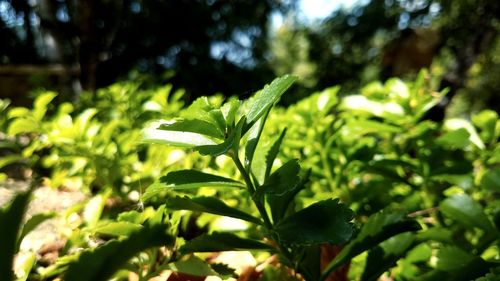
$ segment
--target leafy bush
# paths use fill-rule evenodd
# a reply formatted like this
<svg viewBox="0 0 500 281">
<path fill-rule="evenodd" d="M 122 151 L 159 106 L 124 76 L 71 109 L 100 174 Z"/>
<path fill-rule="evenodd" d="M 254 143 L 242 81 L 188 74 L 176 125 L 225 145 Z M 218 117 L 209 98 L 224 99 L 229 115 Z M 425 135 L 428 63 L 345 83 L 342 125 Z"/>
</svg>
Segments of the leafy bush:
<svg viewBox="0 0 500 281">
<path fill-rule="evenodd" d="M 332 278 L 355 280 L 376 280 L 383 274 L 397 280 L 497 280 L 499 276 L 500 184 L 500 121 L 497 113 L 488 110 L 472 115 L 470 119 L 447 119 L 441 124 L 426 119 L 426 113 L 446 95 L 434 91 L 435 81 L 423 71 L 414 82 L 403 82 L 397 79 L 371 83 L 354 96 L 338 97 L 336 86 L 312 95 L 285 109 L 275 105 L 294 80 L 290 75 L 278 78 L 246 101 L 218 97 L 200 98 L 184 109 L 180 92 L 169 97 L 169 87 L 148 91 L 133 83 L 117 84 L 74 106 L 66 104 L 51 109 L 52 92 L 39 96 L 32 109 L 6 108 L 8 133 L 19 138 L 28 136 L 32 140 L 22 150 L 25 162 L 50 168 L 53 185 L 69 185 L 68 179 L 77 182 L 76 186 L 91 191 L 88 202 L 69 209 L 65 215 L 80 214 L 81 220 L 67 236 L 68 240 L 56 263 L 44 268 L 33 259 L 26 266 L 27 278 L 43 280 L 59 276 L 72 280 L 125 279 L 131 271 L 143 281 L 169 270 L 180 276 L 218 276 L 224 279 L 234 276 L 234 270 L 223 264 L 214 263 L 205 252 L 251 251 L 265 267 L 253 276 L 258 280 L 328 280 Z M 138 202 L 147 204 L 136 210 L 107 210 L 106 201 L 141 186 L 148 187 Z M 12 250 L 2 251 L 6 272 L 16 248 L 12 244 L 19 228 L 12 228 L 7 244 Z M 150 144 L 139 144 L 143 127 L 144 137 Z M 6 217 L 13 207 L 7 207 L 1 216 Z M 278 262 L 272 262 L 273 256 L 279 256 Z"/>
<path fill-rule="evenodd" d="M 146 163 L 152 154 L 167 158 L 173 149 L 153 147 L 149 148 L 140 145 L 140 131 L 144 123 L 154 118 L 176 114 L 182 106 L 181 91 L 175 93 L 170 97 L 171 86 L 150 90 L 139 90 L 139 84 L 123 82 L 98 91 L 93 100 L 83 100 L 75 107 L 69 103 L 64 103 L 54 108 L 51 103 L 57 94 L 50 92 L 41 93 L 34 102 L 33 109 L 19 107 L 8 110 L 9 122 L 7 132 L 8 136 L 29 136 L 31 141 L 22 148 L 21 159 L 17 158 L 12 160 L 21 160 L 36 168 L 48 169 L 50 173 L 51 185 L 75 188 L 88 192 L 111 188 L 119 194 L 133 189 L 137 190 L 143 182 L 147 186 L 148 180 L 171 164 L 172 160 L 167 163 L 155 159 L 154 163 Z"/>
</svg>

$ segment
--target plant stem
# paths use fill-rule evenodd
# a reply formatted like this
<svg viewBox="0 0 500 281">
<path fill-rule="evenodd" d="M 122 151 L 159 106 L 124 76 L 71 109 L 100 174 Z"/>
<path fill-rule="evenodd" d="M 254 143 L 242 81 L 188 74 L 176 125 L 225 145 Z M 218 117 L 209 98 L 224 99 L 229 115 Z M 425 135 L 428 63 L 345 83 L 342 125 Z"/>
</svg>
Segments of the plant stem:
<svg viewBox="0 0 500 281">
<path fill-rule="evenodd" d="M 238 156 L 237 152 L 233 151 L 230 155 L 239 171 L 241 174 L 247 186 L 249 192 L 253 201 L 265 223 L 266 227 L 270 230 L 272 229 L 272 224 L 270 220 L 266 210 L 265 207 L 260 200 L 260 198 L 256 198 L 254 195 L 256 190 L 252 182 L 249 174 L 245 169 L 243 165 Z"/>
<path fill-rule="evenodd" d="M 253 196 L 255 192 L 255 188 L 253 184 L 249 175 L 245 169 L 237 154 L 237 152 L 233 152 L 235 153 L 231 153 L 231 157 L 233 160 L 237 168 L 241 174 L 247 186 L 249 193 Z"/>
</svg>

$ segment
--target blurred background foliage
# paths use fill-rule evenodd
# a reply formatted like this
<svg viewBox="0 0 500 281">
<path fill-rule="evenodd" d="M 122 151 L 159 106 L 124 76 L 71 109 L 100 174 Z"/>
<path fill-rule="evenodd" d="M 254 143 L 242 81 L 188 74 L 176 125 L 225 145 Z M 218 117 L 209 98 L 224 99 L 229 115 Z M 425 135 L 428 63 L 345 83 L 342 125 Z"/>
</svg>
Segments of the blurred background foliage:
<svg viewBox="0 0 500 281">
<path fill-rule="evenodd" d="M 186 88 L 185 98 L 191 100 L 199 96 L 219 93 L 245 97 L 276 76 L 289 72 L 300 77 L 299 86 L 282 101 L 288 105 L 312 92 L 334 85 L 342 85 L 341 94 L 355 93 L 362 85 L 375 80 L 384 81 L 390 77 L 413 78 L 420 68 L 429 68 L 432 74 L 441 77 L 441 88 L 449 87 L 448 99 L 430 115 L 431 119 L 442 119 L 445 109 L 453 98 L 453 106 L 447 108 L 448 114 L 455 117 L 487 106 L 499 110 L 497 94 L 500 59 L 499 21 L 500 3 L 494 0 L 381 0 L 345 1 L 346 5 L 340 5 L 324 18 L 312 19 L 304 16 L 303 1 L 292 0 L 238 1 L 201 0 L 197 1 L 119 0 L 0 0 L 0 93 L 2 98 L 11 98 L 14 104 L 29 104 L 25 96 L 36 87 L 45 87 L 63 93 L 58 99 L 69 100 L 78 96 L 83 91 L 92 91 L 123 79 L 135 79 L 138 73 L 151 74 L 151 83 L 171 83 L 176 88 Z M 318 5 L 317 10 L 326 9 Z"/>
</svg>

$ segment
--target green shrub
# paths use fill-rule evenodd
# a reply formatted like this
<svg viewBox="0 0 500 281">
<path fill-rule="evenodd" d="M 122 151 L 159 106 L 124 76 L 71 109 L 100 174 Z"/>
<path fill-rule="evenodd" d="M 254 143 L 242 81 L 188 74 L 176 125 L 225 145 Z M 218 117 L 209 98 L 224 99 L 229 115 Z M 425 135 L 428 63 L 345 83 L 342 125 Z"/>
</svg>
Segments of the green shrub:
<svg viewBox="0 0 500 281">
<path fill-rule="evenodd" d="M 423 71 L 413 83 L 392 79 L 384 83 L 374 82 L 361 89 L 359 96 L 337 97 L 338 88 L 333 87 L 312 95 L 285 109 L 275 105 L 294 80 L 290 75 L 278 78 L 244 102 L 231 98 L 224 101 L 221 97 L 200 98 L 184 109 L 179 93 L 169 97 L 169 87 L 146 91 L 131 82 L 114 85 L 75 106 L 64 104 L 51 109 L 52 92 L 39 96 L 32 109 L 6 108 L 8 133 L 14 137 L 27 136 L 32 140 L 23 149 L 24 162 L 50 168 L 53 185 L 66 184 L 70 180 L 93 196 L 86 202 L 67 211 L 81 214 L 82 222 L 74 228 L 57 262 L 46 269 L 32 262 L 30 278 L 42 280 L 59 276 L 78 280 L 93 280 L 114 277 L 123 279 L 132 271 L 143 281 L 158 275 L 164 270 L 198 276 L 214 275 L 223 278 L 234 276 L 234 271 L 226 266 L 205 261 L 203 253 L 247 249 L 257 256 L 263 252 L 279 256 L 280 266 L 268 265 L 259 280 L 291 280 L 293 276 L 307 280 L 325 280 L 333 273 L 352 280 L 376 280 L 384 274 L 396 280 L 497 280 L 499 276 L 500 184 L 500 121 L 497 113 L 487 110 L 465 119 L 448 119 L 441 123 L 425 120 L 426 113 L 446 95 L 434 91 L 435 81 Z M 142 206 L 136 210 L 116 210 L 110 213 L 105 207 L 107 198 L 121 196 L 134 189 L 142 194 L 142 187 L 147 188 L 139 201 Z M 4 251 L 5 271 L 15 250 Z M 239 224 L 225 225 L 223 217 L 240 220 Z M 144 135 L 149 144 L 140 144 L 141 132 L 145 126 Z M 12 209 L 6 208 L 3 217 Z"/>
</svg>

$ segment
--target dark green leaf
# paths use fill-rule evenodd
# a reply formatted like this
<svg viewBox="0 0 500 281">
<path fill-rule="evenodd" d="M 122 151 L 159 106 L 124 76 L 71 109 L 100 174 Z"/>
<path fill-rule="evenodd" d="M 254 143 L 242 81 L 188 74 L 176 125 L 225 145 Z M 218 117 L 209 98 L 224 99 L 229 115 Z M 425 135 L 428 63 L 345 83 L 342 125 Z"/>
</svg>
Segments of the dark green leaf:
<svg viewBox="0 0 500 281">
<path fill-rule="evenodd" d="M 16 249 L 16 244 L 21 226 L 23 217 L 31 194 L 31 188 L 29 191 L 16 195 L 12 202 L 6 207 L 0 211 L 0 265 L 0 280 L 13 280 L 13 260 Z"/>
<path fill-rule="evenodd" d="M 305 188 L 305 184 L 309 181 L 310 169 L 308 172 L 300 182 L 300 183 L 295 185 L 284 193 L 280 195 L 271 194 L 267 194 L 266 199 L 269 205 L 272 216 L 273 221 L 275 224 L 285 217 L 286 214 L 292 203 L 294 198 L 299 192 Z"/>
<path fill-rule="evenodd" d="M 149 248 L 174 244 L 175 238 L 168 234 L 164 226 L 158 225 L 153 227 L 146 227 L 132 234 L 127 238 L 123 240 L 113 240 L 105 244 L 94 249 L 82 252 L 76 261 L 70 263 L 67 271 L 65 275 L 65 280 L 80 281 L 105 280 L 110 279 L 115 272 L 124 266 L 127 261 L 140 252 Z"/>
<path fill-rule="evenodd" d="M 455 246 L 448 246 L 439 250 L 437 257 L 438 258 L 437 265 L 437 269 L 444 271 L 452 271 L 462 267 L 472 261 L 475 257 L 471 254 Z"/>
<path fill-rule="evenodd" d="M 471 256 L 467 253 L 454 247 L 454 249 L 443 249 L 438 254 L 438 262 L 436 271 L 446 273 L 446 275 L 438 279 L 431 279 L 434 280 L 457 281 L 467 281 L 476 279 L 488 273 L 493 268 L 498 266 L 498 263 L 491 262 L 487 262 L 480 257 L 475 256 Z M 468 262 L 462 262 L 459 258 L 465 258 Z"/>
<path fill-rule="evenodd" d="M 247 115 L 247 124 L 252 124 L 255 122 L 271 108 L 279 99 L 284 92 L 295 82 L 296 78 L 290 75 L 287 75 L 274 79 L 270 84 L 265 86 L 260 92 L 256 94 L 255 98 Z"/>
<path fill-rule="evenodd" d="M 475 280 L 473 281 L 500 281 L 500 267 L 496 267 L 496 268 L 491 269 L 489 273 L 486 274 L 486 275 Z"/>
<path fill-rule="evenodd" d="M 488 190 L 500 192 L 500 168 L 495 168 L 490 170 L 489 170 L 485 173 L 481 179 L 481 187 L 482 187 Z"/>
<path fill-rule="evenodd" d="M 142 196 L 142 200 L 146 201 L 163 191 L 170 190 L 176 190 L 191 189 L 203 187 L 232 187 L 243 188 L 246 186 L 242 183 L 228 178 L 209 174 L 194 170 L 180 170 L 178 171 L 170 172 L 165 176 L 161 177 L 159 181 L 151 185 Z"/>
<path fill-rule="evenodd" d="M 414 235 L 410 233 L 403 233 L 388 239 L 369 251 L 366 263 L 366 266 L 361 278 L 362 281 L 375 281 L 386 271 L 395 265 L 398 260 L 405 254 L 412 244 L 415 239 Z"/>
<path fill-rule="evenodd" d="M 304 276 L 305 280 L 318 280 L 321 274 L 321 245 L 313 245 L 305 248 L 303 256 L 299 264 L 299 272 Z"/>
<path fill-rule="evenodd" d="M 283 165 L 277 170 L 267 178 L 263 185 L 256 191 L 262 194 L 262 193 L 278 195 L 282 195 L 290 191 L 295 189 L 301 182 L 299 175 L 300 170 L 300 166 L 298 160 L 294 159 L 289 161 Z"/>
<path fill-rule="evenodd" d="M 382 242 L 398 234 L 409 231 L 415 231 L 420 229 L 420 225 L 416 221 L 406 218 L 404 213 L 398 212 L 383 211 L 371 216 L 363 226 L 360 232 L 355 239 L 350 242 L 329 264 L 324 271 L 320 280 L 325 280 L 328 275 L 341 265 L 348 261 L 352 258 L 376 246 Z"/>
<path fill-rule="evenodd" d="M 275 249 L 271 246 L 263 243 L 257 240 L 252 239 L 242 238 L 234 234 L 230 233 L 219 233 L 215 232 L 215 233 L 203 235 L 187 242 L 181 247 L 179 251 L 184 254 L 199 252 L 212 252 L 229 251 L 252 250 L 264 250 L 271 251 Z"/>
<path fill-rule="evenodd" d="M 225 279 L 232 278 L 236 278 L 238 277 L 236 273 L 235 274 L 235 269 L 229 267 L 228 265 L 219 263 L 214 263 L 216 264 L 210 264 L 210 266 L 223 280 Z"/>
<path fill-rule="evenodd" d="M 279 222 L 274 229 L 278 235 L 280 241 L 285 244 L 302 245 L 312 245 L 325 243 L 340 244 L 344 243 L 350 239 L 354 231 L 354 227 L 351 221 L 353 217 L 353 212 L 343 204 L 339 203 L 339 199 L 328 199 L 313 204 L 287 217 Z"/>
<path fill-rule="evenodd" d="M 457 221 L 467 227 L 475 227 L 483 229 L 485 231 L 495 231 L 493 226 L 484 212 L 482 206 L 471 198 L 471 197 L 465 194 L 457 194 L 441 202 L 440 207 L 441 212 L 446 216 Z"/>
<path fill-rule="evenodd" d="M 391 167 L 390 165 L 386 165 L 385 160 L 380 160 L 382 161 L 372 161 L 372 162 L 365 166 L 364 170 L 369 173 L 377 174 L 384 177 L 386 179 L 387 179 L 398 182 L 404 183 L 413 187 L 415 187 L 415 185 L 411 183 L 408 179 L 398 174 L 395 167 Z"/>
<path fill-rule="evenodd" d="M 196 197 L 192 198 L 184 197 L 176 197 L 167 199 L 166 207 L 173 210 L 187 210 L 210 213 L 224 216 L 236 218 L 257 224 L 262 224 L 262 221 L 259 219 L 238 209 L 230 207 L 220 200 L 214 197 Z"/>
</svg>

